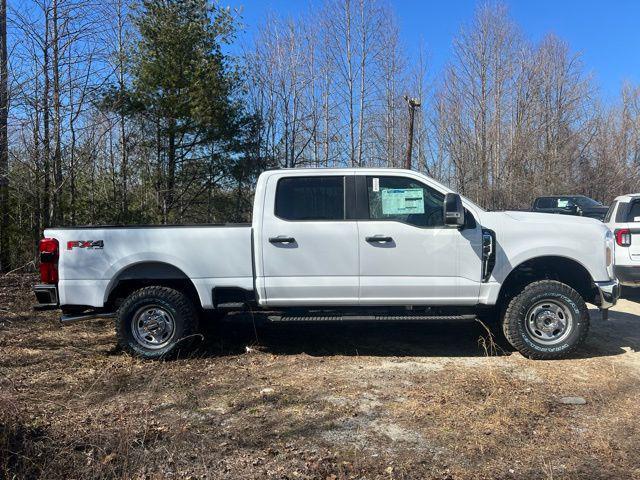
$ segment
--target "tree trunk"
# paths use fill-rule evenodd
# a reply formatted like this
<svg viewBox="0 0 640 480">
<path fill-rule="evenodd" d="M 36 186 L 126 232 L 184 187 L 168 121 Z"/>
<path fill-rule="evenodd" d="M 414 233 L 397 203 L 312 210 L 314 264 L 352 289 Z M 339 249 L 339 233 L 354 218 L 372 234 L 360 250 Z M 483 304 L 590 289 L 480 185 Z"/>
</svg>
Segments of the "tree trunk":
<svg viewBox="0 0 640 480">
<path fill-rule="evenodd" d="M 168 162 L 165 198 L 166 207 L 165 208 L 165 215 L 164 224 L 168 223 L 170 213 L 173 208 L 175 185 L 176 163 L 176 122 L 172 118 L 169 122 L 167 158 Z"/>
<path fill-rule="evenodd" d="M 10 267 L 9 244 L 9 193 L 8 189 L 9 185 L 8 170 L 8 110 L 9 106 L 8 93 L 7 48 L 6 7 L 6 0 L 0 0 L 0 271 L 8 271 Z"/>
<path fill-rule="evenodd" d="M 356 163 L 359 167 L 363 166 L 364 127 L 365 115 L 366 77 L 366 70 L 368 53 L 367 36 L 367 30 L 368 26 L 365 16 L 365 5 L 364 0 L 360 0 L 360 26 L 361 30 L 360 75 L 360 93 L 358 119 L 358 127 L 357 158 Z"/>
<path fill-rule="evenodd" d="M 62 170 L 61 139 L 61 111 L 60 88 L 60 68 L 59 45 L 60 41 L 58 27 L 58 0 L 53 0 L 52 7 L 52 26 L 53 30 L 52 47 L 53 56 L 52 60 L 53 82 L 53 107 L 54 111 L 53 120 L 53 133 L 55 142 L 53 163 L 54 167 L 54 194 L 53 198 L 54 218 L 56 225 L 61 225 L 63 221 L 62 192 L 63 183 Z"/>
<path fill-rule="evenodd" d="M 50 105 L 49 101 L 50 89 L 49 66 L 49 25 L 48 18 L 49 14 L 47 9 L 44 10 L 45 18 L 45 35 L 43 47 L 43 62 L 42 66 L 44 81 L 42 104 L 43 114 L 43 166 L 44 176 L 43 199 L 43 228 L 49 227 L 51 223 L 51 162 L 50 139 Z"/>
<path fill-rule="evenodd" d="M 126 131 L 126 118 L 123 110 L 122 97 L 126 89 L 125 74 L 125 40 L 124 36 L 125 32 L 123 5 L 121 0 L 117 3 L 118 31 L 118 81 L 119 93 L 121 97 L 119 107 L 119 111 L 121 170 L 122 206 L 121 211 L 122 221 L 126 223 L 129 215 L 128 194 L 128 145 Z"/>
</svg>

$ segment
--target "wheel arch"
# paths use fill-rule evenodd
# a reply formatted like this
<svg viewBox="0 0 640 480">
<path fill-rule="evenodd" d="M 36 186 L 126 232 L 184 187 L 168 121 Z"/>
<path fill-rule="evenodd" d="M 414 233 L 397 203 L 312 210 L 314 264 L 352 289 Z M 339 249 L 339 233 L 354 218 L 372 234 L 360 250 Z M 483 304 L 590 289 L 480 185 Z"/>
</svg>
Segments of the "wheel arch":
<svg viewBox="0 0 640 480">
<path fill-rule="evenodd" d="M 202 302 L 196 287 L 190 278 L 179 268 L 169 263 L 152 260 L 148 261 L 142 261 L 130 264 L 120 270 L 113 278 L 105 291 L 104 300 L 104 305 L 116 310 L 120 302 L 135 290 L 148 286 L 155 285 L 168 287 L 181 291 L 189 297 L 197 308 L 202 308 Z"/>
<path fill-rule="evenodd" d="M 586 302 L 592 302 L 597 294 L 594 281 L 588 269 L 579 261 L 573 258 L 559 255 L 543 255 L 524 260 L 511 270 L 502 283 L 498 296 L 498 305 L 504 305 L 505 301 L 517 294 L 527 285 L 533 282 L 544 279 L 557 280 L 571 287 L 579 293 Z"/>
</svg>

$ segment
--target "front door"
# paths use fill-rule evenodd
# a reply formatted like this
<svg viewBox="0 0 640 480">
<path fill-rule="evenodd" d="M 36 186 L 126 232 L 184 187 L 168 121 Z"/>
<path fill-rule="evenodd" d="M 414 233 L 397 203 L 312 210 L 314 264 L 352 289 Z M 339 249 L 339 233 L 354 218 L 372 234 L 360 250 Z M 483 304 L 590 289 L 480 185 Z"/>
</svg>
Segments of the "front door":
<svg viewBox="0 0 640 480">
<path fill-rule="evenodd" d="M 359 265 L 360 279 L 360 305 L 472 305 L 477 303 L 481 276 L 481 229 L 472 219 L 469 226 L 462 230 L 444 225 L 443 216 L 444 194 L 414 178 L 390 176 L 366 176 L 366 201 L 368 213 L 368 219 L 358 221 L 358 229 L 360 253 Z"/>
<path fill-rule="evenodd" d="M 358 245 L 356 220 L 346 220 L 345 183 L 346 174 L 329 174 L 321 176 L 307 176 L 295 175 L 270 177 L 265 198 L 260 242 L 264 291 L 267 306 L 312 306 L 353 305 L 358 303 Z M 353 172 L 346 175 L 353 178 Z"/>
</svg>

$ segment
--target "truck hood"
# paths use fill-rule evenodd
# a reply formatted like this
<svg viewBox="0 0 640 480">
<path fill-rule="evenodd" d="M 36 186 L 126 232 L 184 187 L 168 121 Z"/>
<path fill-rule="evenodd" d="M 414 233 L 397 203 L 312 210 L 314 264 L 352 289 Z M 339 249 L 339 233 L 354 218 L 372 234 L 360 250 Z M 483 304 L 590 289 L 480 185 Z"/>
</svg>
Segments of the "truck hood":
<svg viewBox="0 0 640 480">
<path fill-rule="evenodd" d="M 533 223 L 556 224 L 569 225 L 602 224 L 599 220 L 592 218 L 580 216 L 566 215 L 562 215 L 550 213 L 529 212 L 515 211 L 507 211 L 494 213 L 501 213 L 511 219 L 524 222 Z"/>
</svg>

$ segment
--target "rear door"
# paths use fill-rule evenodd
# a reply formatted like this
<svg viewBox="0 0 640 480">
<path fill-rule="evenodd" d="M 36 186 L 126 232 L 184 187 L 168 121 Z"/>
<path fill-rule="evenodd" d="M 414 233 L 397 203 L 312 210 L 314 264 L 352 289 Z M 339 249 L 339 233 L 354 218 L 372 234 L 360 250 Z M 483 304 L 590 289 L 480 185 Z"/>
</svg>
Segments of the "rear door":
<svg viewBox="0 0 640 480">
<path fill-rule="evenodd" d="M 270 177 L 267 184 L 260 237 L 260 244 L 264 293 L 269 306 L 311 306 L 356 305 L 358 300 L 358 241 L 356 220 L 347 220 L 347 178 L 353 180 L 353 173 L 332 172 L 321 175 L 275 175 Z"/>
</svg>

